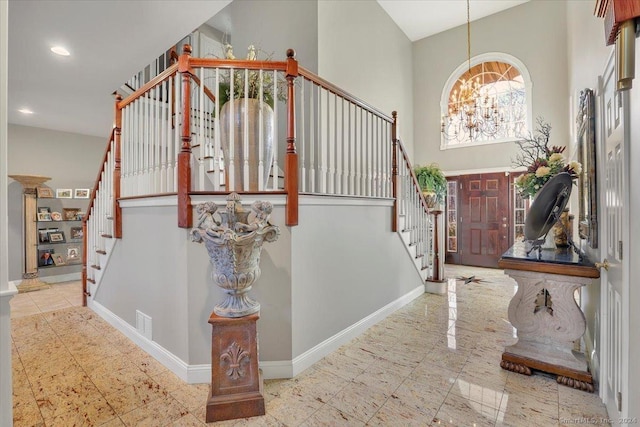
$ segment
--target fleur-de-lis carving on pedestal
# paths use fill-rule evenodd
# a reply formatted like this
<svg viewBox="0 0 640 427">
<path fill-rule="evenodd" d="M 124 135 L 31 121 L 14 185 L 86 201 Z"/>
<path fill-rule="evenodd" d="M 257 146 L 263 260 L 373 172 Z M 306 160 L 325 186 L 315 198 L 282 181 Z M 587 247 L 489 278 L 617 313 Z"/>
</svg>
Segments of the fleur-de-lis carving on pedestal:
<svg viewBox="0 0 640 427">
<path fill-rule="evenodd" d="M 245 376 L 246 372 L 244 367 L 250 360 L 250 353 L 245 350 L 234 341 L 220 357 L 221 366 L 227 365 L 226 375 L 230 377 L 231 379 L 236 380 Z"/>
</svg>

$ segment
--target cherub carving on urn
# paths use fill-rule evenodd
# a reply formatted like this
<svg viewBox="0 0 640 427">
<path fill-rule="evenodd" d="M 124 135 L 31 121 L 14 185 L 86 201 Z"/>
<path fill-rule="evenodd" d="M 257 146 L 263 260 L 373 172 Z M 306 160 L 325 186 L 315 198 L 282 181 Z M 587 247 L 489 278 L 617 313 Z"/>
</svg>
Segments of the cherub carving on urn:
<svg viewBox="0 0 640 427">
<path fill-rule="evenodd" d="M 273 208 L 270 202 L 256 200 L 251 207 L 251 211 L 244 210 L 238 193 L 231 193 L 227 198 L 226 208 L 222 210 L 213 202 L 203 203 L 197 206 L 198 220 L 196 226 L 191 231 L 192 241 L 200 243 L 204 242 L 214 269 L 212 273 L 212 280 L 227 293 L 226 299 L 214 307 L 214 313 L 222 317 L 238 318 L 260 311 L 260 304 L 249 296 L 248 292 L 261 273 L 259 265 L 263 242 L 273 242 L 279 237 L 279 228 L 269 223 L 269 218 Z"/>
</svg>

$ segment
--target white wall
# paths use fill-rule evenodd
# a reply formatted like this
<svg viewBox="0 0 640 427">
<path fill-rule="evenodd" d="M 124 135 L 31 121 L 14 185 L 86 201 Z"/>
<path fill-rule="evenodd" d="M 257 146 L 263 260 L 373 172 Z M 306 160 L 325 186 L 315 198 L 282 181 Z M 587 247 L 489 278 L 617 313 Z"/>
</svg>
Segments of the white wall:
<svg viewBox="0 0 640 427">
<path fill-rule="evenodd" d="M 93 188 L 107 142 L 107 136 L 102 138 L 25 126 L 8 125 L 8 174 L 28 174 L 52 177 L 45 185 L 53 189 L 60 188 Z M 9 251 L 9 280 L 17 280 L 22 278 L 24 260 L 23 251 L 23 216 L 22 185 L 11 179 L 8 185 Z M 89 199 L 73 199 L 67 207 L 76 207 L 86 209 Z"/>
<path fill-rule="evenodd" d="M 423 285 L 417 271 L 398 234 L 391 231 L 392 206 L 375 204 L 368 201 L 365 205 L 356 199 L 346 201 L 338 199 L 323 200 L 321 205 L 309 204 L 320 198 L 302 197 L 300 209 L 300 224 L 292 230 L 292 275 L 293 357 L 299 355 L 406 294 Z"/>
<path fill-rule="evenodd" d="M 297 58 L 301 65 L 313 71 L 317 70 L 317 14 L 315 1 L 295 1 L 272 0 L 268 1 L 252 0 L 244 0 L 231 3 L 207 22 L 208 25 L 226 34 L 234 48 L 234 55 L 240 59 L 245 58 L 247 53 L 247 47 L 251 44 L 265 53 L 260 53 L 259 58 L 264 58 L 264 54 L 273 54 L 272 60 L 277 61 L 286 59 L 286 49 L 293 48 L 296 52 Z"/>
<path fill-rule="evenodd" d="M 263 273 L 250 292 L 261 305 L 261 315 L 258 325 L 260 344 L 260 360 L 282 368 L 281 372 L 292 372 L 295 358 L 328 340 L 389 304 L 409 294 L 419 295 L 424 289 L 418 273 L 399 236 L 391 231 L 391 201 L 363 204 L 362 200 L 342 198 L 337 202 L 321 197 L 305 196 L 301 198 L 300 225 L 292 228 L 284 226 L 284 196 L 275 196 L 271 223 L 280 227 L 280 235 L 277 241 L 263 245 L 260 267 Z M 99 288 L 94 294 L 96 302 L 130 325 L 135 327 L 135 313 L 138 309 L 152 318 L 153 341 L 187 365 L 199 367 L 210 365 L 211 326 L 207 323 L 214 306 L 224 298 L 223 291 L 211 281 L 212 268 L 205 246 L 190 241 L 188 231 L 177 227 L 177 211 L 175 205 L 156 207 L 135 207 L 136 201 L 128 201 L 123 208 L 123 238 L 117 242 Z M 212 200 L 224 206 L 224 196 L 197 196 L 194 203 Z M 258 196 L 245 196 L 242 204 L 249 205 Z M 329 343 L 323 349 L 335 350 Z M 320 353 L 316 353 L 305 360 L 311 360 Z"/>
<path fill-rule="evenodd" d="M 489 52 L 502 52 L 512 55 L 524 63 L 530 74 L 533 85 L 533 124 L 539 115 L 552 126 L 551 141 L 552 145 L 567 145 L 569 140 L 567 81 L 566 6 L 562 1 L 532 1 L 471 23 L 471 56 Z M 452 72 L 467 59 L 467 33 L 465 25 L 425 38 L 414 43 L 414 116 L 415 152 L 414 163 L 438 163 L 445 171 L 496 168 L 509 168 L 517 151 L 517 144 L 505 143 L 440 151 L 440 102 L 443 89 Z"/>
<path fill-rule="evenodd" d="M 333 83 L 390 116 L 395 109 L 398 113 L 399 136 L 412 157 L 413 155 L 414 137 L 412 43 L 376 1 L 327 1 L 319 0 L 318 5 L 318 74 Z"/>
</svg>

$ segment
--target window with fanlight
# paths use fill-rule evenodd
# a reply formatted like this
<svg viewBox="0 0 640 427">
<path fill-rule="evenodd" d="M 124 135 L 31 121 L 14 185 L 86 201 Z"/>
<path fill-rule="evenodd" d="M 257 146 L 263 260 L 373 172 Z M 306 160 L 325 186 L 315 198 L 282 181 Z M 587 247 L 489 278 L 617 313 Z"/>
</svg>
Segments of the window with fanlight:
<svg viewBox="0 0 640 427">
<path fill-rule="evenodd" d="M 531 121 L 531 83 L 527 70 L 519 60 L 506 54 L 495 53 L 477 56 L 459 67 L 452 74 L 444 88 L 441 103 L 441 121 L 442 149 L 501 142 L 514 141 L 528 134 Z"/>
</svg>

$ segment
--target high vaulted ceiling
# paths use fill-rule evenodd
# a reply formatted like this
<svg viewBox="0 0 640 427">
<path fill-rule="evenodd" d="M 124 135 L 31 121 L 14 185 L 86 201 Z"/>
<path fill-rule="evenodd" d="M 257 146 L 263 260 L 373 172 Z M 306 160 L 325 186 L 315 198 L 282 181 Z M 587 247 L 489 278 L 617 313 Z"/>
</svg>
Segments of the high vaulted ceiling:
<svg viewBox="0 0 640 427">
<path fill-rule="evenodd" d="M 9 123 L 104 137 L 109 136 L 113 118 L 113 101 L 112 92 L 166 49 L 206 21 L 227 5 L 232 0 L 132 0 L 126 1 L 104 0 L 9 0 L 9 66 L 8 117 Z M 466 22 L 466 1 L 460 0 L 377 0 L 384 9 L 412 41 L 458 26 Z M 518 5 L 523 0 L 470 0 L 470 7 L 472 20 Z M 67 57 L 56 56 L 48 49 L 58 44 L 64 45 L 72 54 Z M 27 116 L 17 111 L 23 107 L 35 112 Z"/>
</svg>

